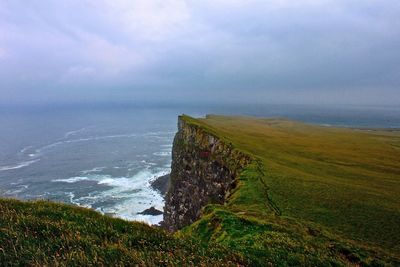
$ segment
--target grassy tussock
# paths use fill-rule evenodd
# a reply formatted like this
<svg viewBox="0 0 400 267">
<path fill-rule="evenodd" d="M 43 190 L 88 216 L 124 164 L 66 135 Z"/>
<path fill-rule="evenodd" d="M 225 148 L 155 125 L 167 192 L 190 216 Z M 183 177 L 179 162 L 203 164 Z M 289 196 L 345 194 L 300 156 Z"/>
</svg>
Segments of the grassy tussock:
<svg viewBox="0 0 400 267">
<path fill-rule="evenodd" d="M 34 202 L 22 202 L 15 200 L 0 200 L 0 266 L 129 266 L 235 266 L 245 263 L 239 256 L 217 245 L 204 246 L 189 238 L 177 238 L 159 229 L 140 223 L 134 223 L 105 216 L 91 210 L 60 204 L 42 201 Z"/>
</svg>

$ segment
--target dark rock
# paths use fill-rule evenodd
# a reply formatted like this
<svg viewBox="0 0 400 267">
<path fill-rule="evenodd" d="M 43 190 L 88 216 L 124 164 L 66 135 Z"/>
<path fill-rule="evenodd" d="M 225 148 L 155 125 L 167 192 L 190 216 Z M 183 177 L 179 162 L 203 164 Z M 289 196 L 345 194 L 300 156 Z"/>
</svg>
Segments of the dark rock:
<svg viewBox="0 0 400 267">
<path fill-rule="evenodd" d="M 145 210 L 137 214 L 148 215 L 150 215 L 155 216 L 163 214 L 163 212 L 159 210 L 158 211 L 155 207 L 151 207 L 151 208 Z"/>
<path fill-rule="evenodd" d="M 224 142 L 216 136 L 206 131 L 200 126 L 191 123 L 180 117 L 178 123 L 178 132 L 174 139 L 172 154 L 172 162 L 169 188 L 165 197 L 164 218 L 163 227 L 170 231 L 176 231 L 196 221 L 201 215 L 202 208 L 208 204 L 223 204 L 236 184 L 236 179 L 243 168 L 253 160 L 249 156 L 233 148 L 231 144 Z"/>
<path fill-rule="evenodd" d="M 151 186 L 156 190 L 160 192 L 163 196 L 165 196 L 168 190 L 170 182 L 170 174 L 166 174 L 168 175 L 161 176 L 157 178 L 157 179 L 152 182 L 151 181 Z"/>
</svg>

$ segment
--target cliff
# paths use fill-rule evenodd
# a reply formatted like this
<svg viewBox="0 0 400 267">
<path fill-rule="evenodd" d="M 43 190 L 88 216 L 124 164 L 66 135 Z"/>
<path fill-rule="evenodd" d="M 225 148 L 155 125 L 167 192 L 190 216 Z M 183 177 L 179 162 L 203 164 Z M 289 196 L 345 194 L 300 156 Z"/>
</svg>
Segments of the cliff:
<svg viewBox="0 0 400 267">
<path fill-rule="evenodd" d="M 166 197 L 166 204 L 164 210 L 164 226 L 171 231 L 175 231 L 194 222 L 200 218 L 202 208 L 208 204 L 223 204 L 231 192 L 236 186 L 236 179 L 245 166 L 252 161 L 249 155 L 247 155 L 233 148 L 232 144 L 223 141 L 215 135 L 198 125 L 190 118 L 186 116 L 180 116 L 178 120 L 178 131 L 173 141 L 172 161 L 170 183 L 170 187 Z"/>
<path fill-rule="evenodd" d="M 314 126 L 286 120 L 211 115 L 203 119 L 196 119 L 186 116 L 179 116 L 178 129 L 173 145 L 171 178 L 164 211 L 164 226 L 178 236 L 193 238 L 204 245 L 217 244 L 236 252 L 243 256 L 253 266 L 400 266 L 396 233 L 399 225 L 393 218 L 399 213 L 394 208 L 397 204 L 394 192 L 385 203 L 390 208 L 383 212 L 380 198 L 371 204 L 370 200 L 372 192 L 389 193 L 385 188 L 377 189 L 377 184 L 385 180 L 386 174 L 397 175 L 399 165 L 386 165 L 386 170 L 381 169 L 388 161 L 378 163 L 380 149 L 384 147 L 393 164 L 398 163 L 398 154 L 384 142 L 375 138 L 374 134 L 348 129 L 338 129 Z M 380 132 L 380 136 L 387 142 L 397 142 L 392 133 Z M 355 175 L 363 176 L 367 171 L 374 175 L 355 183 Z M 361 161 L 366 167 L 365 171 L 358 169 Z M 387 227 L 381 227 L 383 216 Z M 387 238 L 376 238 L 376 233 Z M 366 154 L 375 158 L 371 162 Z M 362 182 L 363 191 L 357 186 Z"/>
</svg>

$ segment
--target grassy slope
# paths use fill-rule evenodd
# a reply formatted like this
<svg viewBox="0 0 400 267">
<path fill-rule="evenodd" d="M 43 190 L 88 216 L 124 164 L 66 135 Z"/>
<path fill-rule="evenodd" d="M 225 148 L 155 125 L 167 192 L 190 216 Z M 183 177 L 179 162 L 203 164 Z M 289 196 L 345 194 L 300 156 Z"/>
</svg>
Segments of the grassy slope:
<svg viewBox="0 0 400 267">
<path fill-rule="evenodd" d="M 226 142 L 230 142 L 238 149 L 253 155 L 258 160 L 242 174 L 240 186 L 230 199 L 227 206 L 223 207 L 214 206 L 208 207 L 208 213 L 202 220 L 185 230 L 186 233 L 200 236 L 206 241 L 212 240 L 240 250 L 261 265 L 267 262 L 278 263 L 286 262 L 303 265 L 328 263 L 333 264 L 373 264 L 395 261 L 399 264 L 400 238 L 400 134 L 396 132 L 351 130 L 313 126 L 286 120 L 260 119 L 237 117 L 209 116 L 205 119 L 184 118 L 189 122 L 199 125 L 208 131 L 224 138 Z"/>
<path fill-rule="evenodd" d="M 0 266 L 167 266 L 229 266 L 235 266 L 243 262 L 239 257 L 218 246 L 202 246 L 188 238 L 176 238 L 159 229 L 140 223 L 134 223 L 104 216 L 92 210 L 43 201 L 33 202 L 24 202 L 13 200 L 0 200 Z"/>
<path fill-rule="evenodd" d="M 251 265 L 304 266 L 389 265 L 400 266 L 399 253 L 400 199 L 400 135 L 395 132 L 376 131 L 370 132 L 355 130 L 317 127 L 289 121 L 211 116 L 206 119 L 184 118 L 190 123 L 195 124 L 233 144 L 235 148 L 251 154 L 256 160 L 240 175 L 238 188 L 230 197 L 226 206 L 210 205 L 205 208 L 204 215 L 199 221 L 173 236 L 162 231 L 139 223 L 133 223 L 107 217 L 90 210 L 47 202 L 23 202 L 12 200 L 0 200 L 0 265 L 55 265 L 82 266 L 91 264 L 108 266 L 121 265 L 196 265 L 212 266 L 241 264 L 250 261 Z"/>
</svg>

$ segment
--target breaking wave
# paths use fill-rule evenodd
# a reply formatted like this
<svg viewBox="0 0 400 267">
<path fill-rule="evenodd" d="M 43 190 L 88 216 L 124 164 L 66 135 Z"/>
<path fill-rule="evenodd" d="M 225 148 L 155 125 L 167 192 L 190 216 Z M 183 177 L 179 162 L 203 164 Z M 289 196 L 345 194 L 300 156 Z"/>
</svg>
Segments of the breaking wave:
<svg viewBox="0 0 400 267">
<path fill-rule="evenodd" d="M 0 166 L 0 171 L 14 170 L 17 169 L 23 168 L 31 165 L 39 161 L 41 159 L 36 159 L 34 160 L 26 161 L 18 163 L 14 165 Z"/>
<path fill-rule="evenodd" d="M 70 191 L 68 196 L 71 203 L 85 207 L 92 208 L 104 214 L 108 214 L 129 220 L 133 220 L 146 222 L 150 224 L 158 224 L 162 219 L 162 215 L 158 216 L 142 215 L 138 213 L 152 206 L 162 211 L 164 204 L 163 197 L 151 187 L 150 182 L 157 178 L 169 173 L 169 169 L 166 168 L 159 171 L 152 171 L 148 169 L 143 170 L 130 177 L 115 177 L 105 174 L 91 174 L 84 176 L 71 177 L 66 179 L 56 179 L 51 181 L 53 182 L 74 184 L 84 181 L 91 181 L 101 185 L 110 187 L 102 191 L 91 192 L 83 196 L 78 196 Z"/>
</svg>

